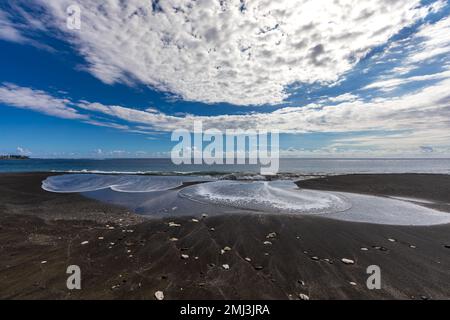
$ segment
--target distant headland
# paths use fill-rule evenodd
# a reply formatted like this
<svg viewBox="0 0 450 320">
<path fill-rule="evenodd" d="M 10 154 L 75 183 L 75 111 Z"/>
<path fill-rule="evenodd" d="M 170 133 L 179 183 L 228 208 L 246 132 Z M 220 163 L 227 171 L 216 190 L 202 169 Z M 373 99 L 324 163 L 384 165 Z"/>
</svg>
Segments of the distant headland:
<svg viewBox="0 0 450 320">
<path fill-rule="evenodd" d="M 30 157 L 21 155 L 0 155 L 0 160 L 25 160 L 30 159 Z"/>
</svg>

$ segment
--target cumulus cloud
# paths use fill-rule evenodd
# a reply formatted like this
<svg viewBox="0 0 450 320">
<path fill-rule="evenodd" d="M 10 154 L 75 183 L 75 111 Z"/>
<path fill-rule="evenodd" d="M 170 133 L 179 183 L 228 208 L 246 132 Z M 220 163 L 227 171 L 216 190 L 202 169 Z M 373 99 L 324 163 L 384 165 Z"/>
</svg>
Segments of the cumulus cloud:
<svg viewBox="0 0 450 320">
<path fill-rule="evenodd" d="M 310 0 L 251 1 L 243 0 L 217 1 L 210 0 L 122 1 L 99 2 L 94 0 L 80 0 L 82 19 L 81 31 L 71 31 L 66 28 L 66 8 L 74 2 L 70 0 L 35 0 L 42 6 L 50 17 L 46 21 L 54 21 L 53 27 L 71 41 L 88 62 L 87 70 L 106 83 L 131 83 L 136 81 L 173 94 L 186 100 L 210 103 L 225 102 L 238 105 L 279 104 L 288 97 L 287 88 L 295 83 L 328 83 L 336 81 L 373 48 L 384 43 L 403 28 L 426 16 L 430 10 L 438 10 L 438 5 L 422 6 L 420 0 L 398 1 L 347 0 L 323 2 Z"/>
</svg>

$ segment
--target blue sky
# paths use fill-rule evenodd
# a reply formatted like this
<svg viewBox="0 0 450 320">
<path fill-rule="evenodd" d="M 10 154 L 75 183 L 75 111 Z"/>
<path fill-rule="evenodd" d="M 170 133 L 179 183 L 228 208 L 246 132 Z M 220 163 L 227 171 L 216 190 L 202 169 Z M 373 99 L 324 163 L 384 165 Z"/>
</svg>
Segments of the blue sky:
<svg viewBox="0 0 450 320">
<path fill-rule="evenodd" d="M 250 2 L 230 1 L 162 1 L 156 7 L 147 1 L 132 1 L 127 4 L 110 2 L 102 5 L 94 1 L 3 1 L 0 5 L 0 153 L 19 153 L 39 157 L 165 157 L 174 145 L 170 140 L 171 131 L 182 127 L 190 129 L 194 120 L 202 120 L 205 127 L 223 129 L 273 129 L 282 131 L 280 145 L 284 157 L 449 157 L 450 153 L 450 8 L 448 1 L 400 1 L 396 2 L 342 1 L 325 8 L 309 1 L 279 1 L 269 6 L 258 0 Z M 80 30 L 67 28 L 67 8 L 72 5 L 80 9 Z"/>
</svg>

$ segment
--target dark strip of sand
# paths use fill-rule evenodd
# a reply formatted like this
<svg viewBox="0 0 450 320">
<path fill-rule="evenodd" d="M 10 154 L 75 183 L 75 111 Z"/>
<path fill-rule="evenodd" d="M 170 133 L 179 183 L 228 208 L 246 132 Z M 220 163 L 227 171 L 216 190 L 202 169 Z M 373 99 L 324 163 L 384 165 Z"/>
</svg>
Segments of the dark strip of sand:
<svg viewBox="0 0 450 320">
<path fill-rule="evenodd" d="M 198 222 L 185 218 L 142 220 L 124 209 L 107 205 L 73 194 L 54 194 L 43 191 L 39 186 L 48 174 L 0 174 L 0 299 L 154 299 L 155 291 L 162 290 L 167 299 L 298 299 L 301 293 L 315 299 L 450 299 L 450 250 L 444 246 L 450 245 L 450 225 L 427 227 L 400 227 L 351 223 L 310 216 L 296 217 L 251 214 L 202 218 L 203 211 L 194 217 Z M 408 196 L 444 201 L 445 198 L 430 198 L 421 191 L 431 182 L 434 188 L 448 188 L 447 179 L 437 175 L 429 178 L 418 178 L 417 193 L 407 193 Z M 66 287 L 66 267 L 73 264 L 80 265 L 82 273 L 82 290 L 69 291 Z M 381 268 L 382 290 L 369 290 L 366 286 L 366 267 L 377 264 Z M 376 178 L 380 186 L 391 183 L 391 176 L 380 175 Z M 342 258 L 354 260 L 353 266 L 341 262 Z M 324 181 L 315 181 L 329 191 Z M 168 223 L 173 221 L 181 226 L 170 227 Z M 346 179 L 355 179 L 342 177 L 341 184 L 347 184 Z M 228 246 L 232 251 L 220 252 Z M 342 187 L 341 191 L 354 191 Z M 276 236 L 267 238 L 273 231 Z M 399 182 L 400 189 L 405 187 Z"/>
</svg>

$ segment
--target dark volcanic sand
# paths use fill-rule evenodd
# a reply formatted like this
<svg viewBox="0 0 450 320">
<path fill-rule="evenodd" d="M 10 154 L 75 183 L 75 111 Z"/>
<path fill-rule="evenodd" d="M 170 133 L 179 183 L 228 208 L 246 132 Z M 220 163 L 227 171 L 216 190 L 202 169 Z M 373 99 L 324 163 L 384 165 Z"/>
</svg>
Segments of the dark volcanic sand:
<svg viewBox="0 0 450 320">
<path fill-rule="evenodd" d="M 161 290 L 168 299 L 297 299 L 300 292 L 314 299 L 450 299 L 450 250 L 444 246 L 450 244 L 450 225 L 427 227 L 408 227 L 373 225 L 331 220 L 319 217 L 296 217 L 259 215 L 221 216 L 202 218 L 199 211 L 197 223 L 188 218 L 144 221 L 121 208 L 109 206 L 74 194 L 52 194 L 40 189 L 41 181 L 49 174 L 0 174 L 0 298 L 15 299 L 154 299 L 154 291 Z M 329 188 L 326 180 L 302 182 L 301 185 L 333 190 L 412 196 L 449 203 L 449 193 L 441 193 L 437 191 L 450 186 L 448 176 L 431 176 L 411 175 L 397 176 L 393 181 L 390 175 L 370 176 L 373 190 L 367 188 L 354 176 L 328 178 Z M 80 265 L 82 273 L 82 290 L 69 291 L 66 287 L 66 267 L 73 264 Z M 376 264 L 382 268 L 382 290 L 369 291 L 366 287 L 366 267 Z M 272 232 L 278 233 L 271 245 L 263 245 L 267 235 Z M 355 265 L 346 265 L 341 262 L 342 257 L 355 260 Z M 403 185 L 402 179 L 415 182 L 415 194 L 412 187 Z M 233 249 L 222 255 L 219 251 L 227 245 Z M 170 220 L 179 223 L 182 227 L 168 227 Z M 181 254 L 188 254 L 190 259 L 180 259 Z M 230 270 L 223 270 L 222 264 L 229 264 Z M 373 248 L 373 246 L 385 247 L 386 251 Z M 179 238 L 175 243 L 168 240 L 173 237 Z M 370 251 L 360 251 L 364 246 Z M 251 262 L 246 262 L 245 257 L 251 258 Z M 113 230 L 108 229 L 107 225 L 114 226 Z M 390 189 L 381 189 L 388 184 Z M 432 197 L 422 191 L 426 189 Z M 390 243 L 389 238 L 398 240 Z"/>
</svg>

